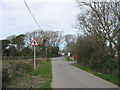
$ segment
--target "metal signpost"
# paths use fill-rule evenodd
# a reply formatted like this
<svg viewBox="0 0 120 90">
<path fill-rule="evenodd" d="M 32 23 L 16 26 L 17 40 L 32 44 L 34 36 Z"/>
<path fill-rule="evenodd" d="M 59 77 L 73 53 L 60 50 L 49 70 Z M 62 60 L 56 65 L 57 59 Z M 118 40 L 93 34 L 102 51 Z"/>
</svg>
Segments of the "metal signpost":
<svg viewBox="0 0 120 90">
<path fill-rule="evenodd" d="M 38 46 L 38 41 L 36 39 L 35 37 L 31 43 L 31 46 L 34 46 L 34 70 L 36 70 L 36 53 L 35 46 Z"/>
</svg>

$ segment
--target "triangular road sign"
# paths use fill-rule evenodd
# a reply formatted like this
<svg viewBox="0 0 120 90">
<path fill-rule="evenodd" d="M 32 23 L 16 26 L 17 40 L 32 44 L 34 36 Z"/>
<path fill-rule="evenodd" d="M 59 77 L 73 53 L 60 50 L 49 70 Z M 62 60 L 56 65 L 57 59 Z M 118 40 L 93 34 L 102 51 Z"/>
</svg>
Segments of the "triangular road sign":
<svg viewBox="0 0 120 90">
<path fill-rule="evenodd" d="M 38 46 L 38 40 L 37 42 L 36 38 L 34 38 L 31 43 L 30 45 L 33 46 Z"/>
</svg>

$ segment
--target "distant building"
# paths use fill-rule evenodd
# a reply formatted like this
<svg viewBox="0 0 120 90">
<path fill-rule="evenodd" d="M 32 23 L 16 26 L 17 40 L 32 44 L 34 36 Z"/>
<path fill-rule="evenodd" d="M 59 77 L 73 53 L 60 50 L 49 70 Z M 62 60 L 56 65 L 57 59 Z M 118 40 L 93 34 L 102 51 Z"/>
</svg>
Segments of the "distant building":
<svg viewBox="0 0 120 90">
<path fill-rule="evenodd" d="M 64 53 L 59 53 L 60 56 L 64 56 L 66 54 Z"/>
<path fill-rule="evenodd" d="M 75 61 L 79 60 L 78 59 L 78 55 L 77 54 L 73 54 L 72 56 Z"/>
</svg>

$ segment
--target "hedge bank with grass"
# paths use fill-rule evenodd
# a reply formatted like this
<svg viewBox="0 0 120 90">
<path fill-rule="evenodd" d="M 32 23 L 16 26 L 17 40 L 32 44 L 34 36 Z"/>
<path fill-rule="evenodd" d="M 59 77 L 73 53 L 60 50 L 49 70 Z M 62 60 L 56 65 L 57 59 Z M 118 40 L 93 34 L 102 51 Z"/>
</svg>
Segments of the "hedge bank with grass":
<svg viewBox="0 0 120 90">
<path fill-rule="evenodd" d="M 33 66 L 33 61 L 31 60 L 3 60 L 3 88 L 51 88 L 52 77 L 52 73 L 51 66 L 52 68 L 51 61 L 49 58 L 48 60 L 42 59 L 43 60 L 39 59 L 38 58 L 37 63 L 36 71 L 34 71 Z"/>
</svg>

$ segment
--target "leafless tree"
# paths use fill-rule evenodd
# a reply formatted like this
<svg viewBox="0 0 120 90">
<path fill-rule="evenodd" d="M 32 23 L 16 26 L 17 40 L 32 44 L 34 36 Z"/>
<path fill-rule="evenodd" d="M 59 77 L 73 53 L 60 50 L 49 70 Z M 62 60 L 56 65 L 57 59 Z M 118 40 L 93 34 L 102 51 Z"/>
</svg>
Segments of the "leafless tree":
<svg viewBox="0 0 120 90">
<path fill-rule="evenodd" d="M 64 39 L 67 45 L 66 45 L 65 49 L 66 53 L 73 51 L 74 50 L 70 47 L 74 45 L 73 44 L 76 40 L 76 36 L 71 34 L 66 34 L 64 37 Z"/>
<path fill-rule="evenodd" d="M 99 48 L 101 48 L 105 46 L 106 48 L 106 45 L 109 46 L 109 50 L 111 51 L 107 53 L 117 52 L 118 48 L 117 36 L 120 31 L 119 26 L 120 25 L 119 18 L 120 15 L 119 10 L 120 6 L 120 2 L 91 2 L 87 3 L 85 2 L 81 2 L 78 0 L 77 1 L 78 5 L 82 10 L 82 8 L 86 8 L 86 10 L 83 14 L 79 14 L 78 17 L 78 27 L 83 31 L 85 35 L 89 36 L 91 35 L 93 40 L 96 42 L 94 43 L 99 45 L 103 46 Z"/>
</svg>

